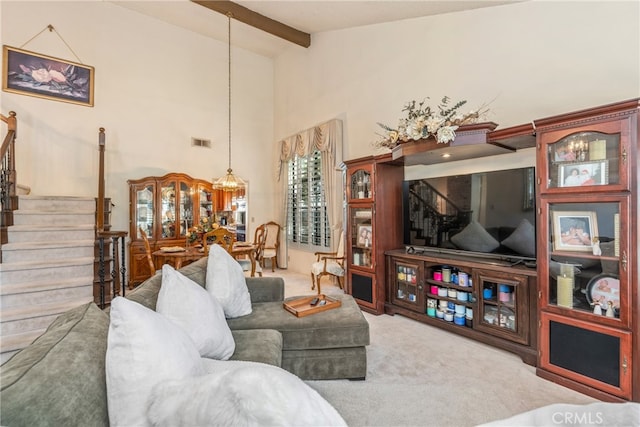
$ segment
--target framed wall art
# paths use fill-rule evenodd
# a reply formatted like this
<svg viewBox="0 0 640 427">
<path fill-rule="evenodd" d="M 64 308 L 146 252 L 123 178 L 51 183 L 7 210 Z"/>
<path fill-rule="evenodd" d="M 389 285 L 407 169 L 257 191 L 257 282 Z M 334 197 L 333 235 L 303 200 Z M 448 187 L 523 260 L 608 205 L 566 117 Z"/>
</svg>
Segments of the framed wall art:
<svg viewBox="0 0 640 427">
<path fill-rule="evenodd" d="M 94 106 L 94 67 L 3 45 L 3 51 L 2 90 L 8 92 L 88 106 Z"/>
<path fill-rule="evenodd" d="M 553 211 L 552 228 L 553 251 L 567 251 L 592 252 L 593 248 L 593 238 L 598 236 L 596 212 L 588 211 L 575 212 L 557 211 Z"/>
</svg>

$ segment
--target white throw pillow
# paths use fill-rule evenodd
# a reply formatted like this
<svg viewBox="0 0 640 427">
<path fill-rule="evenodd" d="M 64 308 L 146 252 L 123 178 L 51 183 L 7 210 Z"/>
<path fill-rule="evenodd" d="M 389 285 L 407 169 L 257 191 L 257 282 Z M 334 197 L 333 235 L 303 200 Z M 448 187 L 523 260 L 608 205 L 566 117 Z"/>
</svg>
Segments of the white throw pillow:
<svg viewBox="0 0 640 427">
<path fill-rule="evenodd" d="M 163 382 L 155 386 L 149 399 L 147 415 L 149 423 L 155 426 L 205 426 L 209 425 L 224 426 L 346 426 L 345 422 L 336 410 L 314 390 L 294 375 L 278 367 L 254 362 L 234 361 L 219 361 L 203 358 L 203 365 L 209 373 L 203 376 Z"/>
<path fill-rule="evenodd" d="M 137 303 L 122 297 L 117 297 L 112 300 L 111 307 L 106 356 L 106 380 L 108 411 L 111 426 L 141 426 L 146 425 L 145 407 L 152 389 L 157 383 L 174 379 L 180 379 L 204 374 L 200 356 L 191 338 L 178 326 L 163 316 Z"/>
<path fill-rule="evenodd" d="M 219 245 L 215 244 L 210 247 L 209 251 L 205 283 L 207 291 L 217 298 L 223 307 L 226 318 L 233 318 L 247 315 L 252 312 L 251 301 L 242 268 L 238 262 L 223 248 Z"/>
<path fill-rule="evenodd" d="M 194 342 L 201 356 L 222 360 L 227 360 L 234 354 L 235 344 L 232 333 L 226 321 L 222 306 L 213 295 L 209 294 L 203 287 L 174 269 L 171 265 L 165 264 L 162 269 L 162 284 L 157 298 L 156 311 L 168 318 L 184 329 Z"/>
</svg>

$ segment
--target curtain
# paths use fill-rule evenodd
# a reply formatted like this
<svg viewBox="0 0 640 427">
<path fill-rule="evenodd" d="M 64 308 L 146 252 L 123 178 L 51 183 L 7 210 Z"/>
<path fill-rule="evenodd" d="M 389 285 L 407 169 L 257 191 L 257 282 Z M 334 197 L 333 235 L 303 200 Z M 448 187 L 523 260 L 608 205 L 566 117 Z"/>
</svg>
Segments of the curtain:
<svg viewBox="0 0 640 427">
<path fill-rule="evenodd" d="M 343 217 L 342 212 L 342 183 L 341 179 L 342 173 L 341 165 L 343 160 L 342 152 L 343 140 L 343 130 L 342 121 L 338 119 L 333 119 L 324 123 L 297 133 L 280 141 L 278 145 L 279 155 L 277 167 L 277 179 L 280 183 L 282 198 L 280 202 L 280 216 L 282 224 L 286 224 L 287 212 L 287 204 L 286 193 L 287 181 L 286 177 L 287 163 L 295 156 L 307 156 L 311 151 L 320 150 L 322 158 L 322 180 L 327 208 L 327 214 L 331 232 L 332 249 L 336 250 L 338 240 L 343 226 L 342 221 Z"/>
</svg>

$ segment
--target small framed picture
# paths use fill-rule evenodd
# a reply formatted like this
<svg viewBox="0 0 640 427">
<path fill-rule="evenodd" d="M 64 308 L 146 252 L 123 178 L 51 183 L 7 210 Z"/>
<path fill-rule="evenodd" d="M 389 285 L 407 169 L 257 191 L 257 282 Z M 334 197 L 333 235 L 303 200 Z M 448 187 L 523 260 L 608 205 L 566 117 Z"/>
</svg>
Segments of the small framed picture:
<svg viewBox="0 0 640 427">
<path fill-rule="evenodd" d="M 358 225 L 358 233 L 357 237 L 356 246 L 366 248 L 371 247 L 372 243 L 372 225 Z"/>
<path fill-rule="evenodd" d="M 3 91 L 53 100 L 67 102 L 87 106 L 94 106 L 94 67 L 89 66 L 28 51 L 4 45 L 3 50 L 3 68 L 2 73 Z"/>
<path fill-rule="evenodd" d="M 554 211 L 552 221 L 552 238 L 554 251 L 568 251 L 589 252 L 593 252 L 593 238 L 598 236 L 596 212 L 588 211 L 576 212 Z"/>
<path fill-rule="evenodd" d="M 588 186 L 593 185 L 604 185 L 608 184 L 608 163 L 605 159 L 600 161 L 576 163 L 562 164 L 558 165 L 558 186 L 561 187 Z"/>
</svg>

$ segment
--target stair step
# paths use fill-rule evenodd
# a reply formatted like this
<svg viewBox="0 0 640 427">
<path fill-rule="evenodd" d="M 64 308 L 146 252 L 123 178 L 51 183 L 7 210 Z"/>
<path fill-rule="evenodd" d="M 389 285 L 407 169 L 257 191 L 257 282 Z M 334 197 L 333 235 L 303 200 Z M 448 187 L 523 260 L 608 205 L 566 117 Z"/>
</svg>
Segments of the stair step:
<svg viewBox="0 0 640 427">
<path fill-rule="evenodd" d="M 70 258 L 87 257 L 93 256 L 95 243 L 92 238 L 91 240 L 73 240 L 61 242 L 37 242 L 9 243 L 2 246 L 2 259 L 4 263 L 35 261 Z"/>
<path fill-rule="evenodd" d="M 56 196 L 50 196 L 20 195 L 18 201 L 18 206 L 19 210 L 23 209 L 28 210 L 37 210 L 51 212 L 59 209 L 64 210 L 74 210 L 74 209 L 95 211 L 96 203 L 94 198 L 88 197 Z"/>
<path fill-rule="evenodd" d="M 0 308 L 7 309 L 12 307 L 29 306 L 37 305 L 55 301 L 91 297 L 93 294 L 93 276 L 82 277 L 65 280 L 32 282 L 6 286 L 0 286 L 0 294 L 2 297 L 0 301 Z"/>
<path fill-rule="evenodd" d="M 5 339 L 9 339 L 14 336 L 33 331 L 45 331 L 60 315 L 77 306 L 91 302 L 86 300 L 79 300 L 72 303 L 65 305 L 66 308 L 49 313 L 36 316 L 30 316 L 19 318 L 12 320 L 3 321 L 0 325 L 0 329 L 2 336 L 2 342 L 0 342 L 0 351 L 5 352 Z M 14 350 L 15 348 L 11 347 L 7 350 Z"/>
<path fill-rule="evenodd" d="M 94 257 L 83 257 L 65 260 L 43 261 L 35 262 L 31 261 L 25 262 L 4 263 L 0 264 L 0 283 L 5 284 L 13 284 L 37 281 L 54 280 L 61 277 L 77 277 L 86 276 L 93 277 L 93 271 Z"/>
<path fill-rule="evenodd" d="M 66 225 L 12 225 L 7 228 L 8 243 L 41 242 L 55 242 L 77 240 L 87 240 L 95 238 L 95 224 L 83 224 L 74 226 Z"/>
<path fill-rule="evenodd" d="M 95 210 L 81 211 L 82 210 L 63 211 L 51 211 L 49 212 L 41 210 L 26 210 L 20 209 L 15 211 L 13 215 L 14 219 L 14 225 L 49 225 L 53 224 L 60 225 L 93 224 L 95 220 Z"/>
<path fill-rule="evenodd" d="M 0 344 L 0 364 L 4 364 L 8 360 L 15 354 L 29 345 L 45 332 L 46 328 L 38 330 L 35 330 L 15 335 L 5 337 L 4 335 L 2 341 Z"/>
</svg>

